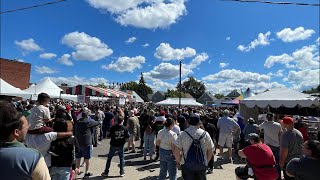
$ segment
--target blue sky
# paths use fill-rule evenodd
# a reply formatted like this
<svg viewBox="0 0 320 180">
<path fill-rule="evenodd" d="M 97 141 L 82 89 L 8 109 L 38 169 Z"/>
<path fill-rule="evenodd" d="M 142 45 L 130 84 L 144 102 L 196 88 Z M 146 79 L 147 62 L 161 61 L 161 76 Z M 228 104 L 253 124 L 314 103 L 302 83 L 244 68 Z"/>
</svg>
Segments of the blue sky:
<svg viewBox="0 0 320 180">
<path fill-rule="evenodd" d="M 317 86 L 319 82 L 319 7 L 287 5 L 275 5 L 252 3 L 227 2 L 214 0 L 70 0 L 59 4 L 1 15 L 1 57 L 32 63 L 31 82 L 37 82 L 45 77 L 50 77 L 57 84 L 66 83 L 70 85 L 137 81 L 142 71 L 147 82 L 154 90 L 164 90 L 175 87 L 179 79 L 178 59 L 182 59 L 183 65 L 183 80 L 190 74 L 197 79 L 205 82 L 208 91 L 215 93 L 227 93 L 234 89 L 242 90 L 250 87 L 253 91 L 258 92 L 273 88 L 286 87 L 301 90 Z M 39 0 L 3 0 L 0 5 L 2 11 L 43 3 Z M 320 3 L 316 0 L 304 0 L 303 2 Z M 290 2 L 301 2 L 296 0 Z"/>
</svg>

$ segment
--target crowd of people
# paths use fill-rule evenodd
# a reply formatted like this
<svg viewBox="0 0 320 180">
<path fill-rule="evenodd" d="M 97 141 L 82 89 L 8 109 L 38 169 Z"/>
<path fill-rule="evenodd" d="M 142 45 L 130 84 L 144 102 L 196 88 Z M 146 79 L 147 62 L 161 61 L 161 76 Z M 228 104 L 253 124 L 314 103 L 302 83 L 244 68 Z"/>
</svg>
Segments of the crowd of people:
<svg viewBox="0 0 320 180">
<path fill-rule="evenodd" d="M 5 102 L 0 102 L 0 179 L 30 179 L 74 179 L 83 173 L 83 178 L 88 178 L 93 175 L 90 171 L 90 164 L 93 148 L 107 141 L 103 139 L 110 139 L 110 147 L 104 170 L 101 175 L 106 178 L 110 176 L 109 172 L 113 156 L 117 154 L 120 160 L 119 173 L 121 177 L 125 176 L 125 167 L 124 152 L 137 153 L 138 148 L 142 149 L 143 160 L 152 163 L 160 160 L 160 170 L 158 180 L 165 180 L 168 175 L 170 180 L 177 180 L 177 172 L 181 169 L 183 180 L 202 180 L 207 179 L 207 174 L 212 174 L 214 169 L 214 155 L 219 151 L 217 162 L 233 163 L 236 159 L 246 164 L 235 169 L 236 179 L 248 179 L 267 180 L 286 179 L 317 180 L 320 169 L 320 140 L 311 140 L 308 136 L 307 128 L 302 122 L 303 117 L 294 118 L 289 116 L 282 116 L 278 122 L 271 112 L 267 113 L 265 122 L 256 125 L 256 120 L 252 118 L 245 120 L 237 113 L 237 109 L 233 107 L 224 108 L 208 107 L 162 107 L 151 104 L 142 104 L 130 103 L 120 107 L 110 103 L 82 104 L 71 102 L 60 102 L 52 101 L 47 93 L 40 93 L 36 102 L 23 101 Z M 84 172 L 80 171 L 82 157 L 85 168 Z M 135 145 L 140 141 L 140 147 Z M 225 147 L 228 151 L 225 155 Z"/>
</svg>

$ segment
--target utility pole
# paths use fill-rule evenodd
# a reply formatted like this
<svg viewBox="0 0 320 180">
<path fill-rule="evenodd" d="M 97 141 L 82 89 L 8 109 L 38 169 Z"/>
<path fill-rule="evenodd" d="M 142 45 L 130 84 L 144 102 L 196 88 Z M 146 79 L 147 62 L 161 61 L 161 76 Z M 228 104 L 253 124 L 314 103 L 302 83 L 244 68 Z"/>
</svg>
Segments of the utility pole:
<svg viewBox="0 0 320 180">
<path fill-rule="evenodd" d="M 181 79 L 181 75 L 182 63 L 182 59 L 178 60 L 180 61 L 179 68 L 179 79 L 180 77 L 179 82 L 179 109 L 181 109 L 181 94 L 182 88 Z"/>
</svg>

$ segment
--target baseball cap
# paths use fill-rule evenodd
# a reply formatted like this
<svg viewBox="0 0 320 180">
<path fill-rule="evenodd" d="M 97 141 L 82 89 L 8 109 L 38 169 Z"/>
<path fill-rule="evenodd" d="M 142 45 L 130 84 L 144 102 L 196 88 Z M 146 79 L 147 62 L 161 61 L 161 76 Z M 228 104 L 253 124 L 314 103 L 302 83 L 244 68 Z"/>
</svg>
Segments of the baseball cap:
<svg viewBox="0 0 320 180">
<path fill-rule="evenodd" d="M 67 110 L 71 110 L 71 107 L 72 106 L 68 105 L 64 108 Z"/>
<path fill-rule="evenodd" d="M 165 111 L 160 111 L 160 115 L 163 116 L 165 116 L 166 112 L 165 114 Z"/>
<path fill-rule="evenodd" d="M 273 113 L 269 112 L 268 112 L 266 116 L 268 118 L 272 118 L 273 117 Z"/>
<path fill-rule="evenodd" d="M 248 139 L 251 140 L 257 141 L 261 139 L 260 138 L 258 134 L 254 133 L 250 133 L 248 136 Z"/>
<path fill-rule="evenodd" d="M 248 122 L 254 122 L 256 121 L 252 118 L 250 118 L 249 117 Z"/>
<path fill-rule="evenodd" d="M 200 119 L 200 116 L 196 114 L 191 114 L 191 116 L 189 118 L 189 124 L 193 126 L 196 126 L 202 123 Z"/>
<path fill-rule="evenodd" d="M 291 117 L 285 116 L 282 120 L 283 123 L 286 124 L 293 124 L 294 122 L 294 121 Z"/>
<path fill-rule="evenodd" d="M 83 110 L 83 113 L 87 115 L 88 116 L 92 115 L 91 114 L 90 108 L 89 110 L 86 106 Z"/>
</svg>

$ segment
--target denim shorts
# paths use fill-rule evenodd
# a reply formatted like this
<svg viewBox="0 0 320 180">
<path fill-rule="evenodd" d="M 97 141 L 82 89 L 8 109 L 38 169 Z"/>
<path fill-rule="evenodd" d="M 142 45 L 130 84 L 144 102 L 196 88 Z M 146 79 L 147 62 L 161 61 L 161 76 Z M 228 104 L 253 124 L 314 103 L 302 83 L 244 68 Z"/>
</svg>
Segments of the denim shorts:
<svg viewBox="0 0 320 180">
<path fill-rule="evenodd" d="M 77 160 L 78 158 L 82 158 L 83 157 L 85 159 L 91 159 L 92 153 L 92 147 L 91 145 L 89 146 L 83 147 L 79 147 L 79 151 L 76 155 Z"/>
</svg>

